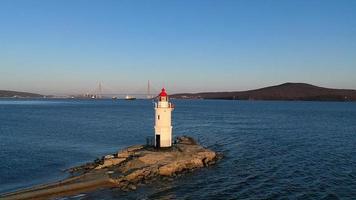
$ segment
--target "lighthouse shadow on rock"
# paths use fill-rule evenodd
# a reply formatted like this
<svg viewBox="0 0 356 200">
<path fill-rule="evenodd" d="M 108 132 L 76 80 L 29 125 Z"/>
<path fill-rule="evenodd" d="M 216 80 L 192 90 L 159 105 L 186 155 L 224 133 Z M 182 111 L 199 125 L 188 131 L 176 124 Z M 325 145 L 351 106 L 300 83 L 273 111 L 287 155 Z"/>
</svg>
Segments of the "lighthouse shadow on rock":
<svg viewBox="0 0 356 200">
<path fill-rule="evenodd" d="M 169 98 L 164 87 L 161 91 L 157 98 L 157 100 L 155 103 L 155 127 L 154 125 L 155 133 L 155 140 L 154 144 L 156 148 L 168 148 L 172 146 L 172 129 L 171 118 L 171 114 L 174 109 L 174 105 L 173 104 L 169 102 Z"/>
</svg>

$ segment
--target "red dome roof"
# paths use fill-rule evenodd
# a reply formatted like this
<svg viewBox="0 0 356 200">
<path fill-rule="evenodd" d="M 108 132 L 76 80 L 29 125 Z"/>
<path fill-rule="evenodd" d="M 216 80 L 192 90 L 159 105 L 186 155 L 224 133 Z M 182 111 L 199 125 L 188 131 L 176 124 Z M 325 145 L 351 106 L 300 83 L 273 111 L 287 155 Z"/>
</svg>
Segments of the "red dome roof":
<svg viewBox="0 0 356 200">
<path fill-rule="evenodd" d="M 165 88 L 162 88 L 162 89 L 159 95 L 160 97 L 164 97 L 168 95 L 167 94 Z"/>
</svg>

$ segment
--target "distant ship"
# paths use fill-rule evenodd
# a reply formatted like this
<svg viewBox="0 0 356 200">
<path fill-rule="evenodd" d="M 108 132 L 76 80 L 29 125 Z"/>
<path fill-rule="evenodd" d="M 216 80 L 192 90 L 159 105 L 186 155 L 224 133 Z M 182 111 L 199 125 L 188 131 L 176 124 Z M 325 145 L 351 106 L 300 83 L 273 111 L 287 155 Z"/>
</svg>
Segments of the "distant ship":
<svg viewBox="0 0 356 200">
<path fill-rule="evenodd" d="M 125 100 L 135 100 L 137 98 L 127 95 L 125 98 Z"/>
<path fill-rule="evenodd" d="M 118 99 L 117 96 L 113 96 L 112 98 L 113 100 L 117 100 Z"/>
</svg>

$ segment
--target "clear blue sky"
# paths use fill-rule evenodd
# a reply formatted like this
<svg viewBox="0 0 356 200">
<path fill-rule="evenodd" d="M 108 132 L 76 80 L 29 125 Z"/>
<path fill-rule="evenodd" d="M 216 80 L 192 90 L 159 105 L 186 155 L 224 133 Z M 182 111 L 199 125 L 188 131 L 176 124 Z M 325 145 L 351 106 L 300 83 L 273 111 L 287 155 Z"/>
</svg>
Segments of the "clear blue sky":
<svg viewBox="0 0 356 200">
<path fill-rule="evenodd" d="M 202 0 L 156 1 L 136 1 L 38 0 L 0 0 L 0 89 L 22 90 L 47 94 L 66 94 L 84 92 L 94 88 L 100 80 L 112 91 L 133 91 L 144 90 L 149 79 L 156 89 L 164 85 L 172 92 L 224 91 L 250 89 L 287 82 L 305 82 L 328 87 L 356 89 L 356 1 L 298 0 L 288 0 L 253 1 L 249 0 L 213 1 Z"/>
</svg>

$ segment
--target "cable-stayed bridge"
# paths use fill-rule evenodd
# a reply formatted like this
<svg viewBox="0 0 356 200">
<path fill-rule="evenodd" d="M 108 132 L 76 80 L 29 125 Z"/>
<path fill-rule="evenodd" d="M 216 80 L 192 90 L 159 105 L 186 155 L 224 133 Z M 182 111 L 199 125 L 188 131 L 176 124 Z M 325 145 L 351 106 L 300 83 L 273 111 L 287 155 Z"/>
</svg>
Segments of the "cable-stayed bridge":
<svg viewBox="0 0 356 200">
<path fill-rule="evenodd" d="M 154 88 L 151 84 L 149 80 L 146 86 L 137 89 L 129 92 L 115 92 L 115 90 L 106 85 L 104 86 L 102 82 L 99 82 L 95 88 L 84 94 L 79 95 L 78 97 L 83 98 L 101 99 L 102 98 L 116 98 L 120 99 L 125 98 L 133 98 L 131 99 L 137 98 L 146 99 L 150 99 L 154 98 L 156 94 L 158 94 L 159 90 Z"/>
</svg>

